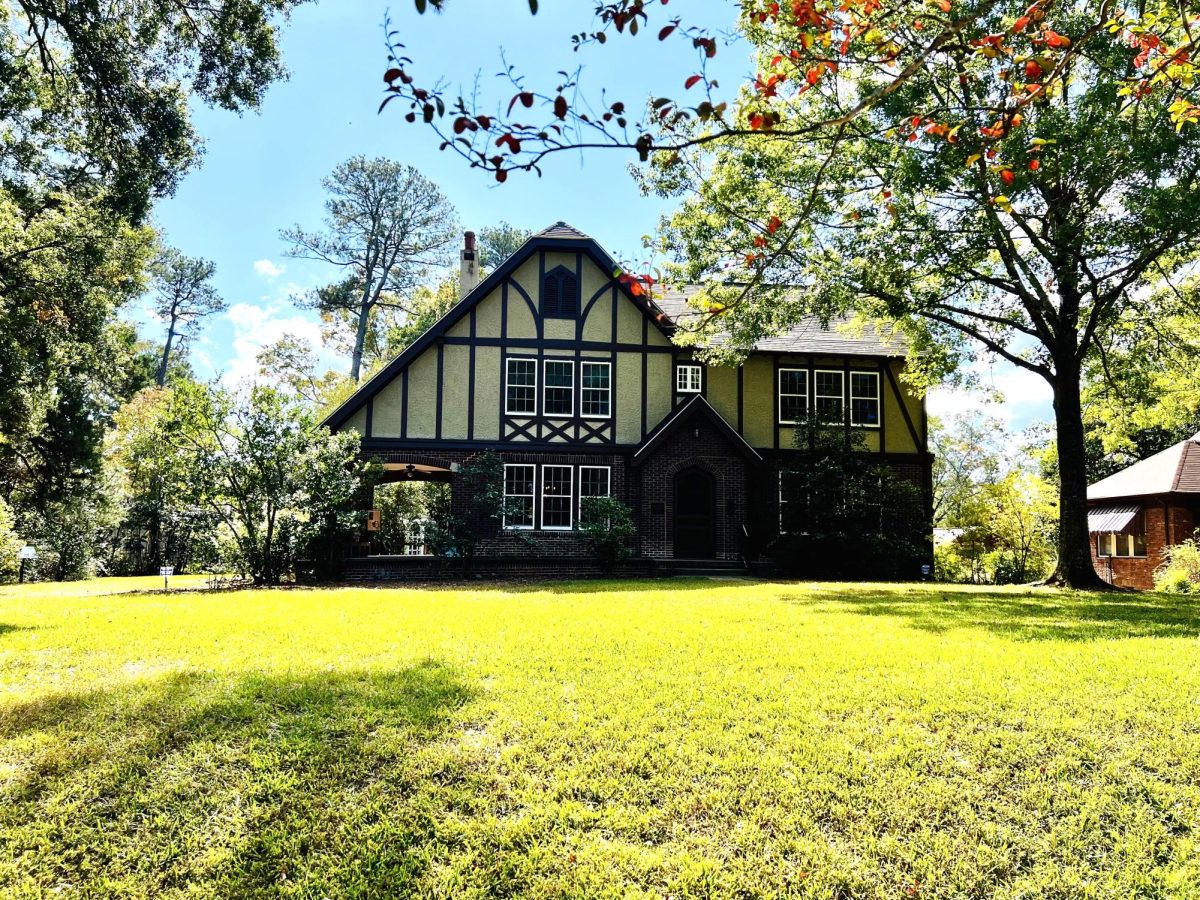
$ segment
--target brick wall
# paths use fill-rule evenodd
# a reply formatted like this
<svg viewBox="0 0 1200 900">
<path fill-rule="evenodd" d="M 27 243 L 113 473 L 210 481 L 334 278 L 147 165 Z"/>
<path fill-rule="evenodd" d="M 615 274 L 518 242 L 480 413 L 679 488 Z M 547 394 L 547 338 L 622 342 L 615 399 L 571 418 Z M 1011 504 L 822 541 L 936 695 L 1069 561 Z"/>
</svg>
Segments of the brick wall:
<svg viewBox="0 0 1200 900">
<path fill-rule="evenodd" d="M 741 551 L 741 526 L 748 521 L 747 503 L 748 493 L 747 465 L 744 459 L 730 444 L 727 438 L 705 419 L 697 416 L 678 430 L 641 467 L 636 487 L 640 489 L 635 501 L 639 528 L 638 554 L 652 558 L 666 558 L 674 556 L 674 481 L 677 474 L 693 466 L 708 472 L 715 479 L 716 501 L 716 559 L 737 560 Z M 661 504 L 662 513 L 654 513 L 655 504 Z"/>
<path fill-rule="evenodd" d="M 1101 577 L 1118 586 L 1144 590 L 1153 590 L 1155 572 L 1165 563 L 1167 548 L 1194 536 L 1197 518 L 1195 509 L 1174 498 L 1143 498 L 1146 533 L 1146 557 L 1100 557 L 1097 553 L 1097 534 L 1090 535 L 1093 564 Z"/>
</svg>

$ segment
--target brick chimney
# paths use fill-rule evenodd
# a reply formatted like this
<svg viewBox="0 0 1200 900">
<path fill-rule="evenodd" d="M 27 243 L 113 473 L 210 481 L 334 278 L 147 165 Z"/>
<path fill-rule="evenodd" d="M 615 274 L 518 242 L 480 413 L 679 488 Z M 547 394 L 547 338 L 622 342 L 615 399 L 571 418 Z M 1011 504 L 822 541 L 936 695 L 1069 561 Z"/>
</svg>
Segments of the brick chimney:
<svg viewBox="0 0 1200 900">
<path fill-rule="evenodd" d="M 464 245 L 460 255 L 460 299 L 468 294 L 478 285 L 480 278 L 475 239 L 475 232 L 466 230 L 464 237 Z"/>
</svg>

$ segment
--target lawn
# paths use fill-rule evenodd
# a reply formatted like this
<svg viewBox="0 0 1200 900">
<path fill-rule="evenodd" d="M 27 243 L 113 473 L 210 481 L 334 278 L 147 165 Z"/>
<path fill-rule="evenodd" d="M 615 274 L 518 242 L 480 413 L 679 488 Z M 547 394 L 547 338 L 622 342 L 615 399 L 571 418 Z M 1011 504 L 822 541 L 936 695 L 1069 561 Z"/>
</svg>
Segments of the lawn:
<svg viewBox="0 0 1200 900">
<path fill-rule="evenodd" d="M 158 593 L 156 578 L 0 588 L 0 893 L 6 896 L 591 897 L 1200 897 L 1200 612 L 1187 601 L 1153 596 L 1090 597 L 1049 592 L 705 581 L 591 583 L 429 590 L 361 589 Z"/>
</svg>

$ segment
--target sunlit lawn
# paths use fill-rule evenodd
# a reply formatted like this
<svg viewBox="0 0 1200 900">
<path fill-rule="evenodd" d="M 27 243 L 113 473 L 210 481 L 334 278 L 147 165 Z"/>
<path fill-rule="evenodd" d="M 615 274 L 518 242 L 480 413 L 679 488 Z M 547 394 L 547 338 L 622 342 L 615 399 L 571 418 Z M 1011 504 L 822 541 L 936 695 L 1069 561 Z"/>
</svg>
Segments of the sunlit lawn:
<svg viewBox="0 0 1200 900">
<path fill-rule="evenodd" d="M 423 590 L 351 589 L 162 594 L 156 578 L 0 589 L 0 895 L 69 896 L 810 897 L 1200 897 L 1200 614 L 1186 601 L 1149 596 L 1078 597 L 1048 592 L 690 581 Z"/>
</svg>

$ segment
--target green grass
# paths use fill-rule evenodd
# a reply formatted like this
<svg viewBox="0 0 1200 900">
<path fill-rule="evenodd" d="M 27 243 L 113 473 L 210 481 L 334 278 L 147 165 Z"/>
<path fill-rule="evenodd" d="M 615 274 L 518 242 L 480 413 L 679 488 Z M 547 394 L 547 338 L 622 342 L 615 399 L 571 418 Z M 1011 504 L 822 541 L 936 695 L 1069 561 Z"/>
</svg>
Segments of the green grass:
<svg viewBox="0 0 1200 900">
<path fill-rule="evenodd" d="M 1083 597 L 1050 592 L 696 581 L 431 590 L 345 589 L 161 594 L 156 578 L 0 588 L 0 894 L 5 896 L 590 897 L 1200 897 L 1200 612 L 1186 601 L 1153 596 Z"/>
</svg>

